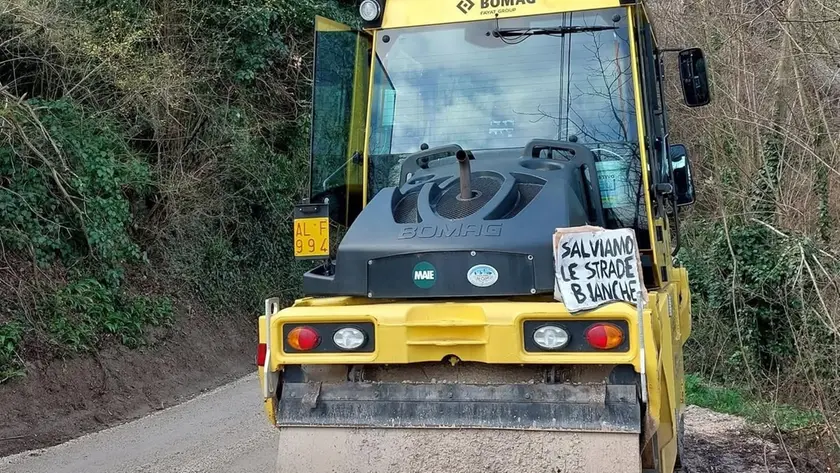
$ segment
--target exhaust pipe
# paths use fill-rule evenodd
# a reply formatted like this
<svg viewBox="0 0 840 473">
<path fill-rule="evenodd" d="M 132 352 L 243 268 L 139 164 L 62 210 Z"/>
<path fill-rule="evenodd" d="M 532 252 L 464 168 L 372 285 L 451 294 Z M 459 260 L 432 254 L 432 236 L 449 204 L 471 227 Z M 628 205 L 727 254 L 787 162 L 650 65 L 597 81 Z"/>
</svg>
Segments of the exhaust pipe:
<svg viewBox="0 0 840 473">
<path fill-rule="evenodd" d="M 460 149 L 456 154 L 456 158 L 459 164 L 460 178 L 460 192 L 459 199 L 463 201 L 472 199 L 473 195 L 471 187 L 471 178 L 470 153 Z"/>
</svg>

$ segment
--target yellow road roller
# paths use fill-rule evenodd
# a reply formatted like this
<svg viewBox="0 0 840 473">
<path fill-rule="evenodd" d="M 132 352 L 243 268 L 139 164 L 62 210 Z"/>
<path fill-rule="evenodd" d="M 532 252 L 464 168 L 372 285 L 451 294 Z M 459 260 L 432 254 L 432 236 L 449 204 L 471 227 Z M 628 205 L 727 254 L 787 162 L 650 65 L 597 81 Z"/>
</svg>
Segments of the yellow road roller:
<svg viewBox="0 0 840 473">
<path fill-rule="evenodd" d="M 670 143 L 664 92 L 670 57 L 687 107 L 704 106 L 711 100 L 706 60 L 701 49 L 659 47 L 645 6 L 641 0 L 363 0 L 354 27 L 323 18 L 316 18 L 308 198 L 294 208 L 293 251 L 312 268 L 302 276 L 303 297 L 285 308 L 276 297 L 266 300 L 256 358 L 266 416 L 279 430 L 278 471 L 328 473 L 565 473 L 669 473 L 682 470 L 684 389 L 683 346 L 692 331 L 688 274 L 673 259 L 680 247 L 679 212 L 694 202 L 695 193 L 686 146 Z"/>
</svg>

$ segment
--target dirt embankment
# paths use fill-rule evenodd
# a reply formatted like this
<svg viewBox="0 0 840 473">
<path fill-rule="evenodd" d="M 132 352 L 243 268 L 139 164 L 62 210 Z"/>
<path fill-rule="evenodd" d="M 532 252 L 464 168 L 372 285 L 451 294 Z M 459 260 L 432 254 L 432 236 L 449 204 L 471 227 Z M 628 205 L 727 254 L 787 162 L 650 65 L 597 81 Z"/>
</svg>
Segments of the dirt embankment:
<svg viewBox="0 0 840 473">
<path fill-rule="evenodd" d="M 0 457 L 25 450 L 47 447 L 93 431 L 124 422 L 179 403 L 202 392 L 237 378 L 253 369 L 255 346 L 255 326 L 244 317 L 222 320 L 210 318 L 197 312 L 191 306 L 182 306 L 175 327 L 151 333 L 146 348 L 131 350 L 119 347 L 105 349 L 96 356 L 27 365 L 27 377 L 0 384 Z"/>
</svg>

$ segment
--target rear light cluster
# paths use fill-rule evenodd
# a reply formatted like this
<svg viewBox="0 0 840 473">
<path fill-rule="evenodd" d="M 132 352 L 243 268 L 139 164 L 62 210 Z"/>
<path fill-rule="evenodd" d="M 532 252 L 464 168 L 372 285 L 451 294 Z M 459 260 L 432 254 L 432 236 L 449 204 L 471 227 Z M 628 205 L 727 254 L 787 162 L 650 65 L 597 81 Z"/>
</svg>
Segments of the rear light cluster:
<svg viewBox="0 0 840 473">
<path fill-rule="evenodd" d="M 334 333 L 333 338 L 335 345 L 344 350 L 356 350 L 365 344 L 367 336 L 361 330 L 351 327 L 347 327 L 339 330 Z"/>
<path fill-rule="evenodd" d="M 297 327 L 290 331 L 286 339 L 289 346 L 295 350 L 300 351 L 310 351 L 318 347 L 321 341 L 321 337 L 315 329 L 307 326 L 303 326 L 301 327 Z"/>
<path fill-rule="evenodd" d="M 265 366 L 265 364 L 267 357 L 267 345 L 264 343 L 259 343 L 256 358 L 256 365 L 261 367 Z"/>
<path fill-rule="evenodd" d="M 586 330 L 585 335 L 587 342 L 594 348 L 602 350 L 611 350 L 621 345 L 624 340 L 624 333 L 615 325 L 604 323 L 600 323 L 592 326 Z"/>
<path fill-rule="evenodd" d="M 534 329 L 531 325 L 533 346 L 526 339 L 526 349 L 530 346 L 536 348 L 540 351 L 556 351 L 566 349 L 566 351 L 606 351 L 618 349 L 625 343 L 626 338 L 625 329 L 613 323 L 602 322 L 592 323 L 587 323 L 580 321 L 560 324 L 548 323 L 541 325 Z M 530 322 L 526 324 L 526 332 L 530 332 L 527 326 L 536 322 Z"/>
<path fill-rule="evenodd" d="M 555 350 L 565 347 L 569 342 L 570 338 L 569 334 L 565 329 L 558 327 L 549 325 L 537 329 L 534 334 L 534 341 L 542 348 L 550 350 Z"/>
<path fill-rule="evenodd" d="M 330 353 L 350 351 L 351 352 L 373 352 L 373 346 L 372 342 L 374 329 L 372 323 L 344 324 L 325 323 L 327 324 L 294 325 L 288 326 L 284 329 L 285 337 L 284 351 L 289 352 L 307 352 Z"/>
</svg>

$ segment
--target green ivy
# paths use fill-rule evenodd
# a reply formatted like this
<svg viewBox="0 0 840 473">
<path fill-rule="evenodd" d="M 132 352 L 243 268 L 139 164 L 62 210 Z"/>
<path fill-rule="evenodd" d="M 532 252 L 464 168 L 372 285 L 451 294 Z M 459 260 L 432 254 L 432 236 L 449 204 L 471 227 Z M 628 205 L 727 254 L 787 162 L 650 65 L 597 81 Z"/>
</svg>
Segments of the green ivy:
<svg viewBox="0 0 840 473">
<path fill-rule="evenodd" d="M 680 255 L 690 273 L 695 309 L 701 311 L 732 330 L 729 334 L 733 342 L 742 352 L 731 360 L 738 366 L 745 358 L 752 364 L 752 368 L 772 372 L 776 367 L 784 365 L 796 353 L 787 314 L 801 310 L 802 301 L 797 290 L 796 270 L 802 256 L 797 243 L 781 237 L 763 224 L 728 221 L 728 231 L 722 222 L 692 222 L 694 228 L 703 228 L 702 244 L 688 245 Z"/>
<path fill-rule="evenodd" d="M 232 137 L 231 151 L 219 159 L 218 188 L 226 197 L 215 217 L 196 217 L 183 224 L 186 237 L 180 237 L 179 244 L 169 247 L 167 258 L 171 263 L 172 276 L 186 283 L 205 304 L 210 312 L 217 315 L 246 312 L 253 313 L 260 310 L 262 301 L 268 296 L 277 295 L 290 299 L 296 295 L 304 269 L 294 261 L 289 210 L 302 197 L 301 184 L 305 183 L 307 142 L 302 128 L 282 126 L 264 128 L 266 136 L 258 139 L 248 132 L 257 122 L 253 114 L 245 110 L 230 110 L 223 114 L 237 119 L 216 119 L 210 125 L 212 134 Z M 285 154 L 267 145 L 266 141 L 283 143 L 288 149 Z"/>
<path fill-rule="evenodd" d="M 29 104 L 35 111 L 48 136 L 22 111 L 7 118 L 21 124 L 21 131 L 4 147 L 0 142 L 0 178 L 3 186 L 0 190 L 0 234 L 9 249 L 33 254 L 37 261 L 47 264 L 58 258 L 65 261 L 90 255 L 96 257 L 107 266 L 141 261 L 141 253 L 127 231 L 132 219 L 127 193 L 142 193 L 150 181 L 149 167 L 128 149 L 123 138 L 107 119 L 87 115 L 82 108 L 68 100 L 50 101 L 31 100 Z M 27 143 L 34 143 L 38 151 L 31 150 Z"/>
<path fill-rule="evenodd" d="M 23 366 L 21 354 L 19 352 L 21 344 L 23 332 L 23 325 L 17 321 L 0 323 L 0 383 L 8 379 L 23 375 Z"/>
<path fill-rule="evenodd" d="M 91 352 L 99 348 L 109 336 L 116 337 L 119 342 L 131 348 L 141 346 L 144 342 L 144 327 L 166 325 L 171 322 L 172 312 L 172 305 L 167 299 L 142 296 L 131 296 L 110 288 L 94 279 L 83 279 L 74 282 L 55 292 L 48 300 L 46 329 L 54 346 L 64 354 Z"/>
<path fill-rule="evenodd" d="M 243 84 L 252 84 L 259 75 L 269 69 L 282 63 L 289 51 L 285 38 L 294 37 L 305 43 L 311 40 L 313 35 L 314 19 L 317 14 L 325 15 L 337 20 L 352 24 L 356 19 L 335 1 L 295 0 L 219 0 L 214 2 L 207 2 L 210 13 L 207 28 L 216 33 L 214 39 L 223 62 L 235 80 Z"/>
<path fill-rule="evenodd" d="M 5 251 L 29 254 L 41 265 L 58 264 L 73 268 L 70 282 L 62 286 L 37 289 L 41 296 L 37 309 L 41 315 L 28 332 L 34 337 L 46 337 L 54 353 L 61 355 L 95 351 L 110 338 L 131 348 L 143 345 L 145 327 L 168 324 L 173 310 L 168 299 L 127 295 L 122 288 L 125 266 L 143 262 L 142 252 L 129 231 L 133 221 L 129 197 L 141 197 L 151 180 L 149 166 L 127 147 L 125 138 L 114 123 L 101 115 L 93 115 L 71 100 L 31 100 L 16 108 L 7 108 L 1 116 L 13 131 L 0 146 L 0 231 Z M 19 351 L 25 332 L 20 322 L 4 324 L 0 337 L 0 369 L 5 373 L 19 371 Z"/>
<path fill-rule="evenodd" d="M 718 334 L 729 339 L 727 363 L 734 370 L 743 369 L 745 360 L 749 369 L 772 376 L 795 362 L 797 353 L 791 320 L 803 313 L 808 290 L 801 276 L 803 258 L 810 260 L 815 244 L 807 238 L 783 235 L 771 227 L 776 225 L 780 164 L 786 160 L 785 152 L 779 133 L 772 132 L 765 134 L 762 151 L 763 165 L 754 178 L 747 212 L 732 211 L 726 221 L 716 220 L 708 221 L 694 220 L 686 226 L 690 235 L 681 255 L 690 272 L 696 313 L 702 315 L 701 322 L 711 324 L 696 330 L 693 346 L 719 345 L 722 340 L 704 338 Z M 737 208 L 738 204 L 727 202 L 726 206 Z M 817 179 L 817 192 L 819 196 L 821 181 Z M 731 328 L 721 332 L 718 327 Z M 724 146 L 726 152 L 735 151 Z"/>
<path fill-rule="evenodd" d="M 31 71 L 33 79 L 14 80 L 9 89 L 15 95 L 40 98 L 23 102 L 9 100 L 0 105 L 0 235 L 5 253 L 49 268 L 44 279 L 25 282 L 34 296 L 31 307 L 10 307 L 16 325 L 2 326 L 0 345 L 24 356 L 28 346 L 46 347 L 43 358 L 94 352 L 114 342 L 132 347 L 146 343 L 149 327 L 171 324 L 173 310 L 168 298 L 133 295 L 127 274 L 132 267 L 149 263 L 145 251 L 153 255 L 151 273 L 174 282 L 170 296 L 187 289 L 215 315 L 251 317 L 266 296 L 295 297 L 303 269 L 293 260 L 288 209 L 298 200 L 306 172 L 308 86 L 304 81 L 286 77 L 289 66 L 309 70 L 316 14 L 354 26 L 359 17 L 353 0 L 181 0 L 155 3 L 141 0 L 69 0 L 57 6 L 62 21 L 52 24 L 56 33 L 17 34 L 26 54 L 9 58 L 0 70 L 9 79 L 35 57 L 47 64 L 61 50 L 62 67 Z M 0 17 L 0 29 L 12 24 L 30 25 L 26 15 Z M 0 357 L 0 369 L 19 369 L 8 349 Z M 38 317 L 19 317 L 28 310 L 37 311 Z M 78 84 L 70 94 L 64 84 Z"/>
</svg>

